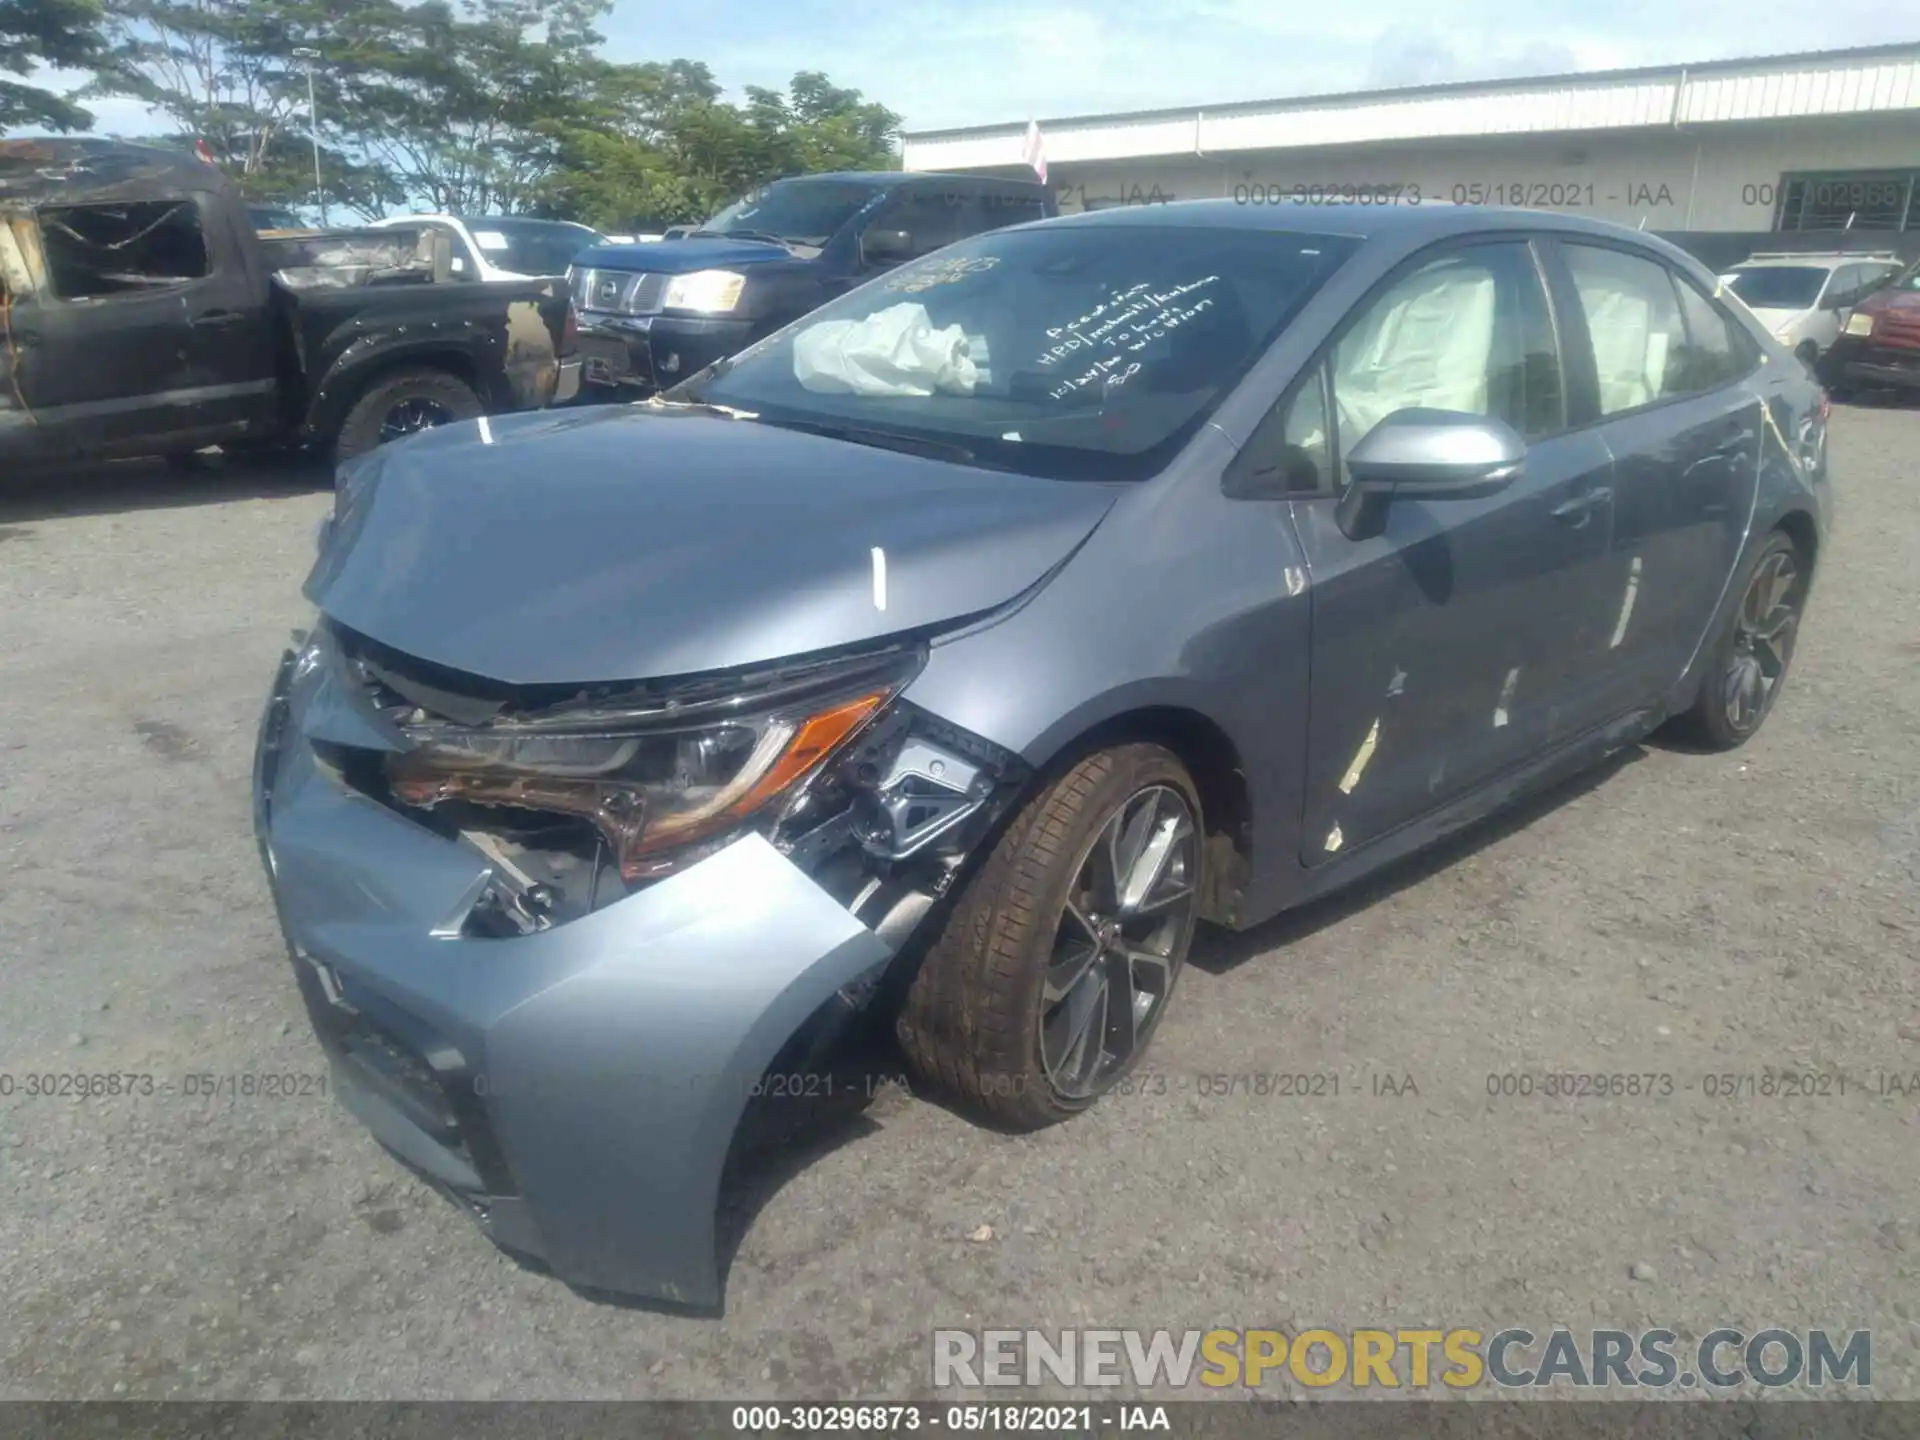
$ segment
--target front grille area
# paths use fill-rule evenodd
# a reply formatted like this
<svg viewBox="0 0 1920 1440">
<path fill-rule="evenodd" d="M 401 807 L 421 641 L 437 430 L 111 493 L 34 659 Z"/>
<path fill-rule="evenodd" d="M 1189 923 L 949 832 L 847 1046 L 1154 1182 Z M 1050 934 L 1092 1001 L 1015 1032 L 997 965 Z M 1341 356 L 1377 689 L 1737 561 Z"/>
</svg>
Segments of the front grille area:
<svg viewBox="0 0 1920 1440">
<path fill-rule="evenodd" d="M 659 313 L 668 276 L 656 273 L 590 268 L 575 272 L 572 295 L 576 308 L 582 312 L 613 313 L 640 315 Z"/>
</svg>

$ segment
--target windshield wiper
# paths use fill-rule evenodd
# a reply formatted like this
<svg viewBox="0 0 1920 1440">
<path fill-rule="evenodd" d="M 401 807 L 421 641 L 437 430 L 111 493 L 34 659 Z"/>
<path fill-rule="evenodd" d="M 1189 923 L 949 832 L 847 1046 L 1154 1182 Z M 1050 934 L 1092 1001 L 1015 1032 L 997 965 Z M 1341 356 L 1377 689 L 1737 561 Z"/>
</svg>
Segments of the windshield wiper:
<svg viewBox="0 0 1920 1440">
<path fill-rule="evenodd" d="M 868 446 L 962 463 L 983 464 L 973 450 L 952 442 L 923 438 L 867 428 L 785 418 L 773 419 L 762 415 L 758 422 L 781 428 L 785 428 Z"/>
<path fill-rule="evenodd" d="M 766 241 L 785 246 L 788 242 L 785 238 L 767 231 L 748 229 L 735 229 L 727 231 L 715 231 L 698 229 L 688 233 L 690 238 L 700 237 L 740 239 Z"/>
</svg>

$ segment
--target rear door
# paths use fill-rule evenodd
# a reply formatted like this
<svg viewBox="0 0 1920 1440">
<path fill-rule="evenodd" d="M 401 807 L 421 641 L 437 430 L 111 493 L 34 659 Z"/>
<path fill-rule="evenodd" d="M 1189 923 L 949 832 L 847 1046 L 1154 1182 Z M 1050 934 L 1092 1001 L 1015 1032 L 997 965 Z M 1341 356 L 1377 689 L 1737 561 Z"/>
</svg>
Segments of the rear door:
<svg viewBox="0 0 1920 1440">
<path fill-rule="evenodd" d="M 1311 686 L 1302 858 L 1309 866 L 1398 827 L 1526 759 L 1593 719 L 1594 668 L 1604 642 L 1598 580 L 1610 536 L 1609 456 L 1595 435 L 1569 428 L 1553 317 L 1534 251 L 1522 238 L 1431 250 L 1356 309 L 1323 364 L 1268 420 L 1281 436 L 1288 472 L 1319 489 L 1292 502 L 1293 518 L 1308 562 L 1312 601 Z M 1336 522 L 1345 455 L 1380 419 L 1414 406 L 1500 417 L 1530 442 L 1522 473 L 1501 492 L 1481 498 L 1392 503 L 1379 536 L 1351 540 Z"/>
<path fill-rule="evenodd" d="M 1639 248 L 1563 240 L 1554 247 L 1556 281 L 1564 289 L 1570 377 L 1576 413 L 1591 419 L 1613 458 L 1615 517 L 1602 583 L 1612 611 L 1607 650 L 1608 709 L 1619 713 L 1650 702 L 1681 674 L 1699 642 L 1739 553 L 1754 503 L 1765 416 L 1760 397 L 1744 382 L 1759 368 L 1761 353 L 1749 333 L 1688 278 Z"/>
</svg>

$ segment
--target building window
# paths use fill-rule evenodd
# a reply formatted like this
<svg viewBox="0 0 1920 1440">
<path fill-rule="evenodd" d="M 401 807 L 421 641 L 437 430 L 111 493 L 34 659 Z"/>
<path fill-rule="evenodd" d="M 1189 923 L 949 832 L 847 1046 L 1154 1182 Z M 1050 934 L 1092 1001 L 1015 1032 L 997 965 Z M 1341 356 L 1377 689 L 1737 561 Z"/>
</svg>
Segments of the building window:
<svg viewBox="0 0 1920 1440">
<path fill-rule="evenodd" d="M 1776 227 L 1780 231 L 1906 230 L 1920 227 L 1920 170 L 1809 173 L 1783 176 L 1781 207 Z"/>
</svg>

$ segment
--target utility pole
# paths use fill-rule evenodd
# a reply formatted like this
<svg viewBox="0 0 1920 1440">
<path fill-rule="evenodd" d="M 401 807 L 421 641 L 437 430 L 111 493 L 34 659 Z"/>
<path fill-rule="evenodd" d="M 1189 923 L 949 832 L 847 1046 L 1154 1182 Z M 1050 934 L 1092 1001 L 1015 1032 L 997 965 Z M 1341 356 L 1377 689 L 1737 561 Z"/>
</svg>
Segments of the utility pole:
<svg viewBox="0 0 1920 1440">
<path fill-rule="evenodd" d="M 299 47 L 291 52 L 294 57 L 302 60 L 305 66 L 309 101 L 309 129 L 313 163 L 315 200 L 320 212 L 322 227 L 327 229 L 329 222 L 322 178 L 321 158 L 313 68 L 313 61 L 319 57 L 319 52 L 309 47 Z"/>
</svg>

